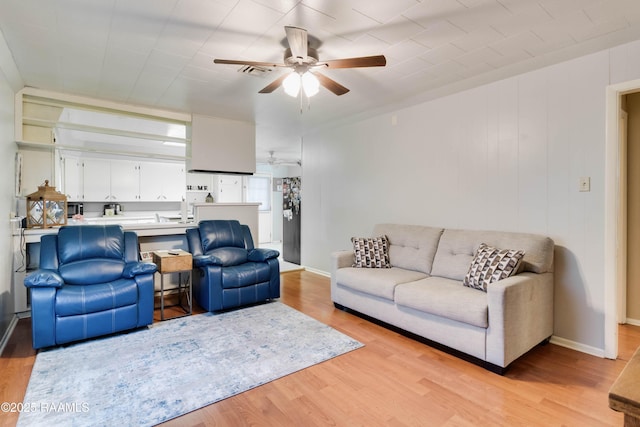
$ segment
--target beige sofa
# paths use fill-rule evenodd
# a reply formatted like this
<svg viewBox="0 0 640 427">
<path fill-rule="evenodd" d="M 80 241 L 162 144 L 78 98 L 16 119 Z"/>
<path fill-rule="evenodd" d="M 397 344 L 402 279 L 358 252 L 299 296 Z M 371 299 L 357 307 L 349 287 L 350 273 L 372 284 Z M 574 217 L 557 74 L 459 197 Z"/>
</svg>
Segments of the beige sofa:
<svg viewBox="0 0 640 427">
<path fill-rule="evenodd" d="M 386 235 L 390 244 L 388 252 L 392 268 L 354 268 L 354 250 L 334 252 L 331 256 L 331 296 L 336 307 L 361 314 L 443 346 L 468 359 L 476 362 L 495 372 L 503 373 L 511 362 L 551 336 L 553 332 L 553 266 L 554 244 L 550 238 L 533 234 L 487 231 L 460 230 L 396 224 L 375 225 L 373 236 Z M 517 249 L 526 251 L 516 275 L 489 284 L 487 292 L 463 286 L 462 282 L 469 269 L 475 253 L 481 243 L 504 249 Z"/>
</svg>

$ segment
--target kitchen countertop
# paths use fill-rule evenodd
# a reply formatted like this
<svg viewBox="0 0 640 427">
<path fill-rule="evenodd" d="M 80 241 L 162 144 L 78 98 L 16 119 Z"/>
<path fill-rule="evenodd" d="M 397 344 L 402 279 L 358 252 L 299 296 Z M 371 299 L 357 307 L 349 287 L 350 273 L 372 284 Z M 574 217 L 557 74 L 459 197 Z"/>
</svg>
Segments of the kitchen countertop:
<svg viewBox="0 0 640 427">
<path fill-rule="evenodd" d="M 185 223 L 179 222 L 137 222 L 133 217 L 128 220 L 120 219 L 119 225 L 125 230 L 130 231 L 135 231 L 139 236 L 156 236 L 167 235 L 184 234 L 186 229 L 197 226 L 194 222 L 189 222 Z M 49 234 L 57 234 L 59 226 L 45 229 L 40 228 L 24 229 L 19 229 L 12 234 L 15 236 L 24 236 L 26 243 L 32 243 L 39 242 L 42 235 Z M 103 224 L 108 223 L 112 224 L 119 223 L 114 220 L 103 221 L 102 219 L 96 219 L 94 220 L 87 220 L 80 223 L 76 223 L 76 225 L 89 224 Z M 70 223 L 67 225 L 75 225 Z"/>
</svg>

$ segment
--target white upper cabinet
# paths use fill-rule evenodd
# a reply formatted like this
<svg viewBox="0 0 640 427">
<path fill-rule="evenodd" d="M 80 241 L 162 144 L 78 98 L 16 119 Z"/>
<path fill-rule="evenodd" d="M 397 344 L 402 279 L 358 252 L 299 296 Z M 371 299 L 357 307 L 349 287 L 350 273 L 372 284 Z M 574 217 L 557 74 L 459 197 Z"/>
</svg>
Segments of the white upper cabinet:
<svg viewBox="0 0 640 427">
<path fill-rule="evenodd" d="M 134 201 L 139 199 L 140 195 L 140 163 L 134 161 L 116 160 L 112 160 L 110 170 L 111 200 L 115 202 L 128 201 Z"/>
<path fill-rule="evenodd" d="M 144 162 L 140 164 L 140 201 L 180 201 L 185 197 L 186 179 L 185 169 L 183 164 L 177 163 Z"/>
<path fill-rule="evenodd" d="M 63 191 L 70 201 L 106 202 L 157 201 L 181 201 L 185 196 L 185 169 L 183 163 L 155 162 L 145 162 L 129 160 L 123 160 L 65 157 L 62 162 L 63 166 L 63 178 L 64 186 Z"/>
<path fill-rule="evenodd" d="M 186 180 L 186 172 L 184 164 L 174 163 L 168 163 L 166 167 L 164 178 L 162 181 L 162 191 L 163 195 L 167 200 L 176 201 L 180 201 L 185 198 Z"/>
<path fill-rule="evenodd" d="M 220 175 L 217 180 L 217 202 L 222 203 L 237 203 L 242 202 L 242 176 L 230 176 Z"/>
<path fill-rule="evenodd" d="M 62 159 L 63 175 L 63 186 L 62 191 L 67 197 L 69 201 L 82 201 L 84 196 L 83 185 L 83 172 L 82 163 L 80 159 L 76 157 L 67 157 Z"/>
<path fill-rule="evenodd" d="M 102 159 L 83 159 L 83 175 L 84 195 L 83 200 L 88 201 L 112 201 L 111 193 L 110 178 L 111 174 L 110 169 L 110 160 Z"/>
</svg>

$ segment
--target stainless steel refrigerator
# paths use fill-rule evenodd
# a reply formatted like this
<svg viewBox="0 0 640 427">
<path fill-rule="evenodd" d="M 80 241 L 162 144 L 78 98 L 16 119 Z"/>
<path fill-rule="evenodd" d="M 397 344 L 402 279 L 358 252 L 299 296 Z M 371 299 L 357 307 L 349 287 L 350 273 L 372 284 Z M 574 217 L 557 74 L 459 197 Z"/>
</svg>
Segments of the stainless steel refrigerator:
<svg viewBox="0 0 640 427">
<path fill-rule="evenodd" d="M 301 177 L 289 177 L 283 179 L 282 189 L 283 193 L 283 259 L 288 262 L 299 264 L 301 263 L 300 236 L 301 234 Z"/>
</svg>

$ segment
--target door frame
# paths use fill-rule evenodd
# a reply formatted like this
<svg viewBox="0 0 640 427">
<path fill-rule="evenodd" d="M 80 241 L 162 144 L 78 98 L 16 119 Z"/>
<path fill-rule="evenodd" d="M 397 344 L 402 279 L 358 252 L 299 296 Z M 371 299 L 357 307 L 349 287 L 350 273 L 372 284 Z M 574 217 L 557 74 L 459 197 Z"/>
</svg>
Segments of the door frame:
<svg viewBox="0 0 640 427">
<path fill-rule="evenodd" d="M 626 194 L 622 193 L 625 187 L 621 174 L 624 170 L 623 163 L 627 162 L 627 153 L 622 147 L 620 139 L 621 97 L 626 94 L 640 91 L 640 80 L 633 80 L 627 82 L 611 85 L 606 88 L 605 161 L 604 186 L 604 358 L 616 359 L 618 352 L 618 322 L 622 315 L 620 306 L 622 295 L 626 293 L 626 248 L 622 248 L 621 235 L 627 236 L 626 226 L 622 220 L 622 210 L 626 205 Z"/>
</svg>

